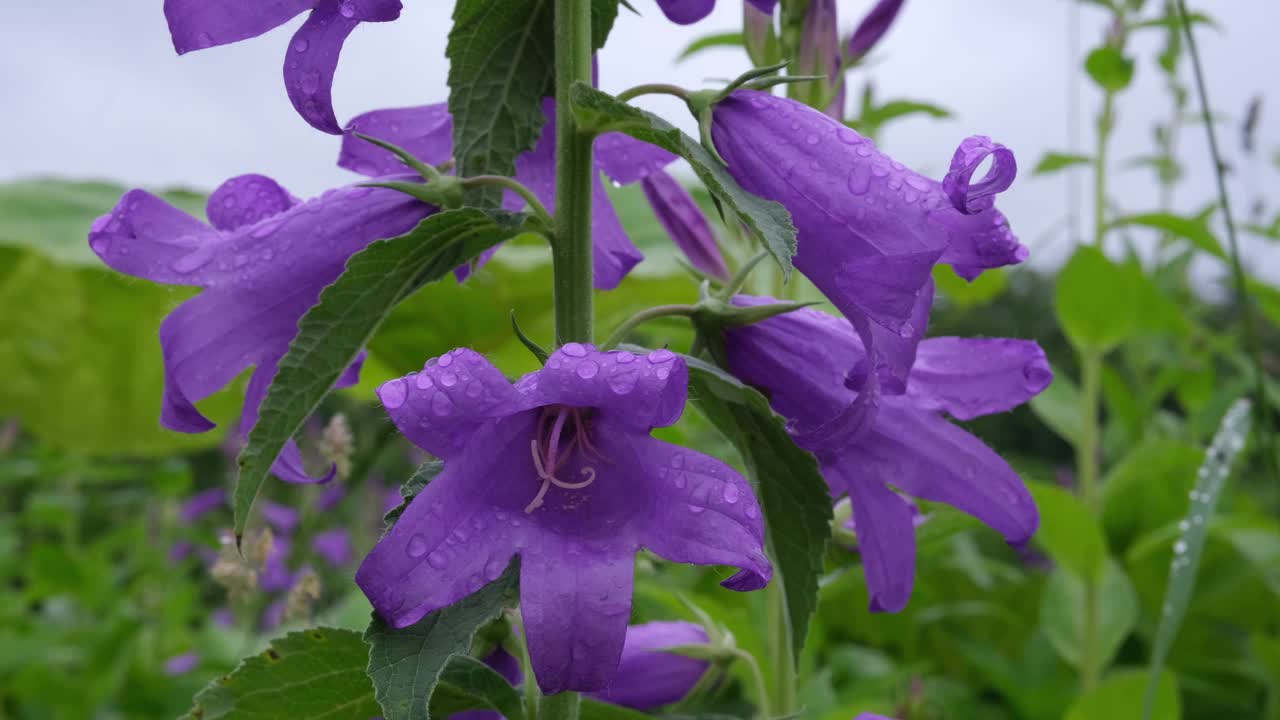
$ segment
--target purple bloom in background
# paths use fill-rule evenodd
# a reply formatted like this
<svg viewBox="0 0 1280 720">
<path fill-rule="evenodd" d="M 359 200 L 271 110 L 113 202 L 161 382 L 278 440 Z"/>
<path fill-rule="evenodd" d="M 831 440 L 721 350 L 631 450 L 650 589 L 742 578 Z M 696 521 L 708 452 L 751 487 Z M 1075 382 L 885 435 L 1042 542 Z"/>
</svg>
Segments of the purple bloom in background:
<svg viewBox="0 0 1280 720">
<path fill-rule="evenodd" d="M 354 552 L 349 531 L 339 528 L 318 533 L 312 538 L 311 543 L 314 552 L 335 568 L 341 568 L 350 563 L 354 557 Z"/>
<path fill-rule="evenodd" d="M 288 562 L 292 546 L 290 538 L 282 536 L 273 537 L 271 549 L 268 554 L 259 577 L 259 587 L 268 592 L 287 590 L 292 586 L 296 577 L 289 567 Z"/>
<path fill-rule="evenodd" d="M 281 596 L 274 600 L 263 610 L 259 619 L 259 626 L 261 631 L 265 632 L 273 630 L 283 623 L 285 614 L 287 610 L 287 597 Z"/>
<path fill-rule="evenodd" d="M 484 663 L 495 670 L 513 686 L 520 686 L 523 676 L 519 660 L 506 651 L 502 647 L 498 647 L 483 659 Z M 500 720 L 504 717 L 496 712 L 488 710 L 473 710 L 450 715 L 448 720 Z"/>
<path fill-rule="evenodd" d="M 355 137 L 355 131 L 401 146 L 427 164 L 439 165 L 452 157 L 452 122 L 444 103 L 426 106 L 374 111 L 355 118 L 343 141 L 338 165 L 355 172 L 372 176 L 403 172 L 405 168 L 392 153 Z M 608 290 L 616 287 L 630 270 L 644 258 L 641 252 L 632 244 L 615 211 L 599 175 L 593 179 L 593 267 L 595 288 Z M 607 133 L 597 138 L 594 145 L 596 166 L 617 183 L 626 184 L 637 182 L 660 170 L 675 159 L 669 152 L 619 133 Z M 547 122 L 534 149 L 517 157 L 515 178 L 528 187 L 551 213 L 555 211 L 555 103 L 549 98 L 542 103 Z M 510 210 L 520 210 L 526 203 L 516 193 L 506 192 L 503 206 Z M 481 263 L 493 255 L 495 249 L 484 254 Z M 465 277 L 470 268 L 462 268 L 461 277 Z"/>
<path fill-rule="evenodd" d="M 690 24 L 700 21 L 709 15 L 715 7 L 716 0 L 656 0 L 660 8 L 669 20 L 678 24 Z M 777 0 L 743 0 L 763 13 L 772 14 L 773 10 L 777 4 Z"/>
<path fill-rule="evenodd" d="M 1028 255 L 993 204 L 993 195 L 1011 185 L 1016 171 L 1010 151 L 984 137 L 968 138 L 960 146 L 944 184 L 919 175 L 877 150 L 872 142 L 833 119 L 798 102 L 755 91 L 738 90 L 714 109 L 713 139 L 731 174 L 749 191 L 786 206 L 798 231 L 798 252 L 793 262 L 851 322 L 866 346 L 866 367 L 877 373 L 855 372 L 856 385 L 874 374 L 885 393 L 901 393 L 928 313 L 930 270 L 936 261 L 949 263 L 970 280 L 983 269 L 1020 262 Z M 971 187 L 968 179 L 982 158 L 990 153 L 995 161 L 986 179 Z"/>
<path fill-rule="evenodd" d="M 843 119 L 845 100 L 845 86 L 843 78 L 836 0 L 810 0 L 804 20 L 797 66 L 800 75 L 825 75 L 825 80 L 805 84 L 819 91 L 813 99 L 816 105 L 830 97 L 823 110 L 837 122 Z"/>
<path fill-rule="evenodd" d="M 218 626 L 227 628 L 234 627 L 235 623 L 235 616 L 232 610 L 227 607 L 222 607 L 213 611 L 211 615 L 211 619 L 214 624 Z"/>
<path fill-rule="evenodd" d="M 455 602 L 500 576 L 514 555 L 521 556 L 520 594 L 528 645 L 539 684 L 546 692 L 599 690 L 608 687 L 621 656 L 631 604 L 635 554 L 642 546 L 673 562 L 737 566 L 741 571 L 721 584 L 738 591 L 755 590 L 766 585 L 773 571 L 763 551 L 763 526 L 758 505 L 746 480 L 717 459 L 651 438 L 651 429 L 673 424 L 683 412 L 687 394 L 687 366 L 667 349 L 640 355 L 570 343 L 557 350 L 542 369 L 524 376 L 513 386 L 497 368 L 476 352 L 460 348 L 427 363 L 423 371 L 382 385 L 377 393 L 399 429 L 418 446 L 444 460 L 444 470 L 415 499 L 361 565 L 355 578 L 381 616 L 396 628 L 410 625 L 432 611 Z"/>
<path fill-rule="evenodd" d="M 91 248 L 106 264 L 120 272 L 164 284 L 198 286 L 204 291 L 177 307 L 163 322 L 159 331 L 166 375 L 160 423 L 171 430 L 194 433 L 215 427 L 194 405 L 226 385 L 249 366 L 256 366 L 247 388 L 239 430 L 247 438 L 280 360 L 297 331 L 298 320 L 316 302 L 322 289 L 340 275 L 348 258 L 374 240 L 398 236 L 409 230 L 435 209 L 396 191 L 352 186 L 333 190 L 302 204 L 270 178 L 248 174 L 227 181 L 210 196 L 207 208 L 210 226 L 140 189 L 125 194 L 111 213 L 96 220 L 88 237 Z M 292 482 L 317 482 L 333 477 L 311 478 L 306 472 L 297 446 L 291 439 L 273 465 L 275 475 Z M 335 385 L 342 388 L 358 380 L 359 359 Z"/>
<path fill-rule="evenodd" d="M 701 210 L 687 189 L 662 169 L 645 177 L 642 182 L 642 188 L 658 219 L 677 246 L 689 260 L 692 266 L 709 276 L 728 281 L 730 274 L 711 227 Z"/>
<path fill-rule="evenodd" d="M 300 513 L 294 508 L 267 500 L 263 500 L 257 503 L 263 518 L 278 534 L 289 535 L 297 528 L 300 522 Z"/>
<path fill-rule="evenodd" d="M 337 483 L 327 485 L 315 501 L 317 510 L 326 511 L 331 510 L 334 508 L 346 498 L 347 492 L 345 486 Z"/>
<path fill-rule="evenodd" d="M 963 420 L 1009 410 L 1031 399 L 1048 385 L 1053 377 L 1042 349 L 1034 341 L 943 337 L 922 341 L 903 396 L 875 397 L 856 421 L 829 432 L 796 433 L 797 442 L 815 454 L 833 497 L 850 496 L 873 611 L 897 611 L 906 605 L 914 579 L 914 508 L 889 486 L 918 499 L 949 504 L 989 525 L 1014 545 L 1027 541 L 1039 525 L 1033 499 L 1011 467 L 980 440 L 944 418 L 944 413 Z M 772 407 L 799 428 L 813 427 L 854 402 L 845 380 L 847 358 L 865 353 L 860 338 L 847 321 L 810 308 L 726 332 L 726 347 L 732 373 L 769 393 Z M 735 302 L 746 305 L 775 301 L 741 296 Z"/>
<path fill-rule="evenodd" d="M 846 58 L 853 63 L 864 57 L 885 35 L 895 20 L 905 0 L 878 0 L 875 6 L 867 13 L 850 38 L 846 46 Z"/>
<path fill-rule="evenodd" d="M 400 0 L 164 0 L 164 11 L 175 49 L 180 54 L 259 36 L 288 22 L 299 14 L 310 11 L 307 19 L 298 29 L 289 44 L 284 65 L 284 78 L 288 94 L 296 110 L 313 127 L 332 134 L 342 133 L 332 106 L 332 84 L 342 46 L 351 32 L 362 22 L 385 22 L 397 20 L 402 8 Z"/>
<path fill-rule="evenodd" d="M 895 720 L 886 716 L 870 713 L 861 713 L 853 720 Z"/>
<path fill-rule="evenodd" d="M 593 694 L 599 700 L 640 710 L 649 710 L 680 701 L 689 693 L 710 667 L 709 661 L 663 651 L 684 646 L 708 644 L 708 638 L 702 627 L 689 622 L 671 621 L 633 625 L 628 628 L 617 675 L 609 686 Z"/>
<path fill-rule="evenodd" d="M 192 523 L 208 513 L 226 505 L 226 488 L 210 488 L 190 496 L 182 505 L 179 511 L 179 519 L 185 523 Z"/>
<path fill-rule="evenodd" d="M 163 668 L 165 674 L 169 676 L 176 676 L 185 674 L 190 672 L 198 666 L 200 661 L 200 656 L 193 652 L 189 652 L 168 658 L 164 663 Z"/>
<path fill-rule="evenodd" d="M 178 564 L 185 560 L 195 552 L 195 548 L 194 544 L 188 541 L 177 541 L 172 544 L 168 555 L 168 559 L 171 564 Z"/>
</svg>

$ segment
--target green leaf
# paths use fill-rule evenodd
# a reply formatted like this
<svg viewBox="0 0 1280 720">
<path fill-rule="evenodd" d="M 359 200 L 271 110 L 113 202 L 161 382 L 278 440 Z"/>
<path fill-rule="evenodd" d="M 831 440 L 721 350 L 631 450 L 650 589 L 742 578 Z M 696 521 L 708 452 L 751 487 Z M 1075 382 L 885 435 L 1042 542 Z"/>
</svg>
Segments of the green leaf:
<svg viewBox="0 0 1280 720">
<path fill-rule="evenodd" d="M 790 277 L 792 256 L 796 253 L 796 230 L 787 211 L 778 203 L 760 198 L 742 189 L 719 161 L 698 142 L 657 116 L 624 103 L 583 83 L 576 83 L 571 94 L 575 114 L 583 125 L 599 132 L 619 131 L 663 148 L 687 160 L 704 185 L 720 203 L 732 209 L 778 263 L 786 277 Z"/>
<path fill-rule="evenodd" d="M 368 647 L 357 632 L 327 628 L 317 628 L 289 634 L 273 641 L 266 651 L 245 660 L 228 675 L 215 680 L 195 697 L 193 707 L 186 717 L 190 720 L 245 719 L 261 720 L 306 718 L 321 720 L 366 720 L 380 713 L 372 685 L 364 670 L 368 657 Z"/>
<path fill-rule="evenodd" d="M 322 400 L 398 302 L 424 284 L 438 279 L 491 247 L 518 234 L 524 215 L 465 208 L 431 215 L 403 237 L 377 241 L 351 257 L 343 274 L 322 293 L 318 303 L 299 321 L 299 331 L 279 365 L 279 370 L 260 409 L 259 418 L 239 459 L 240 472 L 234 502 L 236 537 L 242 536 L 249 511 L 280 450 Z"/>
<path fill-rule="evenodd" d="M 485 174 L 514 175 L 516 156 L 533 148 L 547 120 L 542 110 L 543 98 L 554 94 L 553 80 L 555 47 L 552 0 L 458 0 L 445 54 L 450 62 L 448 107 L 454 123 L 454 153 L 460 177 Z M 617 13 L 618 0 L 592 0 L 593 50 L 603 46 Z M 501 201 L 502 189 L 488 188 L 469 191 L 480 204 L 496 207 Z"/>
<path fill-rule="evenodd" d="M 1053 382 L 1030 402 L 1033 413 L 1057 435 L 1074 446 L 1082 431 L 1081 404 L 1078 387 L 1059 367 L 1052 368 L 1054 375 Z"/>
<path fill-rule="evenodd" d="M 962 309 L 988 304 L 1000 295 L 1008 285 L 1008 272 L 1003 268 L 989 269 L 982 272 L 978 277 L 971 281 L 961 278 L 950 265 L 939 264 L 934 266 L 932 274 L 938 291 L 945 297 Z"/>
<path fill-rule="evenodd" d="M 1131 450 L 1102 480 L 1102 517 L 1108 533 L 1122 548 L 1139 536 L 1175 521 L 1185 513 L 1188 505 L 1188 493 L 1194 484 L 1196 472 L 1205 455 L 1200 449 L 1172 439 L 1155 439 L 1147 442 Z"/>
<path fill-rule="evenodd" d="M 526 716 L 521 695 L 503 676 L 480 660 L 464 655 L 453 655 L 439 677 L 436 690 L 430 701 L 431 716 L 446 718 L 466 710 L 489 710 L 499 713 L 507 720 L 521 720 Z"/>
<path fill-rule="evenodd" d="M 1093 51 L 1086 57 L 1085 70 L 1098 86 L 1110 93 L 1122 91 L 1131 83 L 1134 72 L 1134 63 L 1132 59 L 1125 57 L 1120 49 L 1109 46 L 1104 46 Z"/>
<path fill-rule="evenodd" d="M 411 477 L 401 485 L 400 492 L 403 502 L 398 506 L 388 511 L 384 517 L 384 521 L 389 525 L 394 524 L 407 508 L 412 499 L 425 488 L 428 483 L 443 471 L 445 465 L 438 459 L 430 459 L 420 465 Z"/>
<path fill-rule="evenodd" d="M 1213 518 L 1219 499 L 1236 457 L 1243 448 L 1251 427 L 1250 403 L 1246 398 L 1235 402 L 1224 416 L 1199 472 L 1196 486 L 1190 496 L 1190 508 L 1187 518 L 1178 526 L 1181 534 L 1176 542 L 1159 624 L 1153 645 L 1151 665 L 1152 683 L 1147 689 L 1147 710 L 1145 717 L 1150 718 L 1155 688 L 1153 679 L 1161 674 L 1190 604 L 1210 522 Z"/>
<path fill-rule="evenodd" d="M 501 577 L 455 604 L 429 614 L 413 625 L 396 631 L 375 615 L 363 638 L 370 646 L 367 671 L 386 720 L 416 720 L 429 718 L 428 708 L 438 684 L 444 679 L 452 659 L 469 652 L 475 634 L 485 624 L 499 617 L 505 609 L 515 606 L 518 599 L 519 560 L 513 560 Z"/>
<path fill-rule="evenodd" d="M 1044 588 L 1041 600 L 1041 623 L 1048 638 L 1063 659 L 1079 669 L 1085 661 L 1091 661 L 1099 670 L 1107 667 L 1124 640 L 1137 624 L 1139 610 L 1137 595 L 1128 577 L 1114 560 L 1107 558 L 1100 582 L 1089 584 L 1063 566 L 1054 571 Z M 1092 651 L 1086 660 L 1086 609 L 1088 591 L 1094 593 L 1093 605 L 1097 614 Z"/>
<path fill-rule="evenodd" d="M 832 505 L 826 484 L 812 455 L 795 445 L 786 429 L 785 420 L 773 412 L 764 396 L 718 368 L 695 358 L 685 356 L 690 372 L 690 397 L 699 409 L 737 448 L 759 495 L 764 513 L 767 541 L 775 567 L 774 582 L 782 582 L 791 630 L 793 649 L 798 656 L 803 647 L 810 618 L 817 606 L 818 580 L 823 570 L 823 560 L 832 518 Z"/>
<path fill-rule="evenodd" d="M 1091 164 L 1093 161 L 1091 157 L 1086 155 L 1048 151 L 1042 157 L 1032 172 L 1036 175 L 1049 174 L 1074 166 Z"/>
<path fill-rule="evenodd" d="M 1143 702 L 1143 690 L 1147 680 L 1147 673 L 1140 669 L 1124 669 L 1111 674 L 1089 692 L 1079 697 L 1069 708 L 1063 720 L 1136 720 L 1142 716 Z M 1181 708 L 1176 679 L 1172 673 L 1166 672 L 1159 676 L 1157 700 L 1150 715 L 1145 716 L 1147 720 L 1181 720 Z"/>
<path fill-rule="evenodd" d="M 720 47 L 744 47 L 744 35 L 740 32 L 726 32 L 706 35 L 693 40 L 677 57 L 677 61 L 681 61 L 708 49 Z"/>
<path fill-rule="evenodd" d="M 579 720 L 652 720 L 652 716 L 636 710 L 583 697 L 581 702 Z"/>
<path fill-rule="evenodd" d="M 949 110 L 930 103 L 911 100 L 893 100 L 877 106 L 867 103 L 864 97 L 864 103 L 859 117 L 847 123 L 851 128 L 871 138 L 875 138 L 883 126 L 895 120 L 914 115 L 925 115 L 937 119 L 949 118 L 952 114 Z"/>
<path fill-rule="evenodd" d="M 1195 247 L 1220 259 L 1226 259 L 1227 255 L 1216 237 L 1208 226 L 1208 213 L 1203 213 L 1196 216 L 1182 216 L 1169 213 L 1148 213 L 1127 216 L 1114 220 L 1108 227 L 1141 226 L 1165 232 L 1188 241 Z"/>
<path fill-rule="evenodd" d="M 1136 328 L 1138 317 L 1138 298 L 1126 272 L 1110 260 L 1099 249 L 1089 246 L 1080 246 L 1059 274 L 1055 291 L 1055 311 L 1065 334 L 1074 346 L 1082 351 L 1105 352 L 1130 337 Z"/>
<path fill-rule="evenodd" d="M 1066 490 L 1055 486 L 1042 484 L 1032 484 L 1028 486 L 1034 498 L 1040 514 L 1040 526 L 1034 537 L 1034 542 L 1060 566 L 1081 578 L 1094 579 L 1101 577 L 1107 557 L 1107 545 L 1101 530 L 1093 515 L 1076 497 Z"/>
</svg>

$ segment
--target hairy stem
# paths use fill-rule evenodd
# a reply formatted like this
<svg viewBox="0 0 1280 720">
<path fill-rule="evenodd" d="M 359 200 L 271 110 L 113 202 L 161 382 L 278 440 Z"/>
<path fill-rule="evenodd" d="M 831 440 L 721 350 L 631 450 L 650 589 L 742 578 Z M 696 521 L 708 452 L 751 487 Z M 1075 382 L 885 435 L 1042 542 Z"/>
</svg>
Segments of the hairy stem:
<svg viewBox="0 0 1280 720">
<path fill-rule="evenodd" d="M 570 89 L 575 82 L 591 83 L 591 0 L 555 0 L 555 37 L 556 143 L 556 197 L 555 236 L 553 246 L 554 296 L 557 345 L 570 341 L 589 342 L 593 339 L 593 312 L 591 208 L 593 163 L 591 134 L 581 131 L 571 110 Z"/>
<path fill-rule="evenodd" d="M 777 577 L 766 589 L 768 637 L 771 656 L 770 668 L 773 674 L 772 700 L 771 707 L 772 712 L 785 717 L 790 716 L 798 711 L 797 687 L 797 674 L 793 655 L 790 629 L 782 584 Z"/>
<path fill-rule="evenodd" d="M 515 179 L 510 177 L 494 175 L 480 175 L 462 179 L 462 185 L 467 188 L 486 186 L 494 186 L 511 190 L 521 196 L 537 216 L 549 226 L 553 223 L 551 215 L 533 192 L 527 187 Z"/>
</svg>

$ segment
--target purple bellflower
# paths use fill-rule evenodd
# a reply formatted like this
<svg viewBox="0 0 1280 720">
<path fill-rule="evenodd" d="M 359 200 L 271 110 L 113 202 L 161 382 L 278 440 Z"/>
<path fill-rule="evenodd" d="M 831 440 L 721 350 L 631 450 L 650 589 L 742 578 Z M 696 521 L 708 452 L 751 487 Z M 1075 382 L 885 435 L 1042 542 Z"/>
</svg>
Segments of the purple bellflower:
<svg viewBox="0 0 1280 720">
<path fill-rule="evenodd" d="M 262 500 L 258 505 L 262 517 L 273 528 L 276 533 L 286 535 L 292 534 L 297 528 L 301 521 L 301 516 L 298 510 L 292 507 L 267 500 Z"/>
<path fill-rule="evenodd" d="M 170 657 L 163 663 L 163 670 L 166 675 L 171 676 L 178 676 L 186 674 L 194 670 L 200 664 L 200 656 L 193 652 L 189 652 Z"/>
<path fill-rule="evenodd" d="M 528 646 L 539 685 L 546 692 L 601 690 L 609 686 L 621 656 L 631 604 L 635 554 L 642 546 L 673 562 L 736 566 L 740 571 L 721 584 L 738 591 L 758 590 L 770 580 L 773 570 L 763 551 L 763 527 L 759 507 L 748 482 L 724 463 L 695 451 L 656 440 L 649 431 L 676 422 L 687 398 L 687 365 L 667 349 L 639 355 L 569 342 L 551 355 L 545 367 L 521 378 L 514 386 L 480 354 L 461 348 L 428 362 L 422 371 L 382 385 L 377 393 L 396 426 L 419 447 L 444 460 L 444 469 L 412 502 L 359 568 L 355 578 L 379 614 L 394 627 L 403 627 L 466 596 L 500 576 L 513 556 L 520 555 L 520 594 Z"/>
<path fill-rule="evenodd" d="M 354 118 L 344 139 L 338 165 L 369 177 L 405 171 L 396 155 L 354 136 L 355 131 L 400 146 L 425 163 L 439 165 L 452 157 L 452 121 L 445 104 L 374 111 Z M 593 267 L 595 288 L 607 290 L 616 287 L 630 270 L 644 258 L 641 252 L 632 244 L 615 211 L 599 175 L 593 179 Z M 659 171 L 676 158 L 668 152 L 620 133 L 607 133 L 597 138 L 594 145 L 596 167 L 618 184 L 631 184 Z M 551 213 L 555 211 L 555 103 L 547 98 L 542 106 L 547 120 L 535 148 L 517 157 L 515 178 L 529 188 Z M 510 210 L 519 210 L 526 204 L 516 193 L 506 192 L 503 206 Z M 487 260 L 497 250 L 490 250 L 480 260 Z M 463 268 L 460 275 L 464 278 L 469 268 Z"/>
<path fill-rule="evenodd" d="M 349 256 L 375 240 L 402 235 L 435 209 L 396 191 L 352 186 L 330 191 L 315 199 L 301 203 L 273 180 L 256 174 L 229 179 L 210 196 L 207 208 L 210 226 L 140 189 L 126 193 L 111 213 L 96 220 L 88 237 L 91 248 L 107 265 L 123 273 L 165 284 L 199 286 L 204 291 L 177 307 L 161 324 L 159 334 L 166 372 L 160 424 L 174 431 L 193 433 L 204 432 L 216 426 L 193 405 L 225 386 L 249 366 L 256 366 L 247 388 L 239 429 L 246 438 L 257 419 L 258 409 L 305 312 L 316 303 L 322 289 L 339 277 Z M 291 439 L 273 465 L 273 473 L 289 482 L 320 482 L 332 477 L 313 478 L 306 473 L 298 446 Z M 337 382 L 339 388 L 357 382 L 359 359 Z"/>
<path fill-rule="evenodd" d="M 1041 347 L 1030 340 L 940 337 L 921 341 L 904 395 L 873 397 L 857 421 L 830 432 L 795 433 L 798 443 L 815 454 L 833 497 L 850 496 L 873 611 L 899 611 L 909 599 L 914 579 L 914 507 L 889 486 L 913 497 L 948 504 L 989 525 L 1014 545 L 1026 542 L 1038 527 L 1038 513 L 1030 495 L 1010 465 L 977 438 L 945 419 L 944 413 L 961 420 L 1007 411 L 1031 399 L 1050 384 L 1053 376 Z M 767 391 L 772 407 L 798 428 L 811 427 L 851 405 L 853 392 L 846 385 L 846 358 L 865 353 L 861 340 L 849 322 L 814 309 L 804 309 L 726 332 L 725 341 L 731 371 L 745 381 Z M 738 296 L 736 303 L 750 306 L 774 300 Z"/>
<path fill-rule="evenodd" d="M 715 107 L 712 137 L 730 172 L 746 190 L 786 206 L 798 231 L 798 252 L 793 262 L 852 323 L 867 349 L 866 365 L 885 393 L 901 393 L 924 325 L 918 319 L 928 313 L 925 290 L 934 262 L 951 263 L 962 276 L 971 279 L 984 269 L 1020 262 L 1028 255 L 994 205 L 994 196 L 1011 185 L 1017 171 L 1012 152 L 982 136 L 969 137 L 958 147 L 945 180 L 940 183 L 913 172 L 876 149 L 872 142 L 833 119 L 798 102 L 751 90 L 738 90 Z M 979 183 L 970 184 L 971 174 L 988 155 L 994 156 L 990 172 Z"/>
<path fill-rule="evenodd" d="M 668 19 L 675 23 L 685 25 L 695 23 L 707 17 L 714 9 L 717 0 L 657 0 L 657 4 Z M 778 0 L 744 0 L 763 13 L 772 14 Z"/>
<path fill-rule="evenodd" d="M 284 65 L 284 79 L 290 99 L 298 113 L 315 128 L 333 134 L 340 134 L 342 130 L 336 118 L 332 103 L 332 85 L 341 49 L 347 37 L 361 22 L 388 22 L 398 19 L 402 6 L 400 0 L 164 0 L 164 12 L 175 49 L 180 54 L 259 36 L 306 12 L 310 13 L 290 42 Z"/>
<path fill-rule="evenodd" d="M 311 538 L 312 550 L 334 568 L 342 568 L 351 562 L 355 556 L 350 533 L 345 527 L 319 532 Z"/>
<path fill-rule="evenodd" d="M 657 218 L 693 267 L 711 277 L 726 281 L 731 277 L 713 231 L 705 216 L 687 189 L 662 169 L 648 175 L 642 182 L 642 188 Z"/>
<path fill-rule="evenodd" d="M 810 0 L 804 20 L 797 64 L 798 75 L 821 75 L 826 79 L 806 83 L 806 87 L 814 88 L 814 104 L 823 103 L 821 109 L 838 122 L 843 119 L 845 100 L 845 84 L 843 78 L 836 0 Z"/>
<path fill-rule="evenodd" d="M 878 0 L 857 27 L 846 44 L 846 59 L 850 62 L 861 60 L 885 35 L 897 17 L 905 0 Z"/>
</svg>

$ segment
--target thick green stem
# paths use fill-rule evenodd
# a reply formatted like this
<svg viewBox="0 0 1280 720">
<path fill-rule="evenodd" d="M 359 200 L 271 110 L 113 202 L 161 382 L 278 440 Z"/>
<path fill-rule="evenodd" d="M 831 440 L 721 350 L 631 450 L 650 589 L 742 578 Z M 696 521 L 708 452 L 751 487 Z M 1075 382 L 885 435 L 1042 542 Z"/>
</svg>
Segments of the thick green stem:
<svg viewBox="0 0 1280 720">
<path fill-rule="evenodd" d="M 580 713 L 581 698 L 578 693 L 570 692 L 563 692 L 555 695 L 543 696 L 538 704 L 537 720 L 578 720 Z"/>
<path fill-rule="evenodd" d="M 1081 370 L 1081 421 L 1080 434 L 1076 447 L 1076 461 L 1080 495 L 1081 499 L 1091 510 L 1095 509 L 1096 489 L 1099 471 L 1098 462 L 1098 449 L 1100 430 L 1099 408 L 1100 400 L 1102 359 L 1096 351 L 1086 350 L 1080 354 Z"/>
<path fill-rule="evenodd" d="M 591 0 L 555 0 L 556 158 L 556 195 L 555 236 L 553 246 L 554 295 L 557 345 L 571 341 L 590 342 L 593 337 L 592 237 L 591 230 L 592 135 L 581 131 L 571 109 L 570 90 L 575 82 L 591 83 Z"/>
<path fill-rule="evenodd" d="M 772 713 L 783 716 L 791 716 L 799 710 L 797 695 L 797 675 L 792 648 L 790 626 L 787 620 L 787 611 L 781 582 L 775 577 L 766 590 L 767 619 L 770 659 L 770 667 L 772 674 Z"/>
<path fill-rule="evenodd" d="M 1103 107 L 1098 117 L 1097 144 L 1094 162 L 1094 201 L 1095 225 L 1093 243 L 1096 247 L 1102 248 L 1106 227 L 1106 171 L 1108 146 L 1114 123 L 1114 93 L 1107 91 L 1104 97 Z"/>
</svg>

